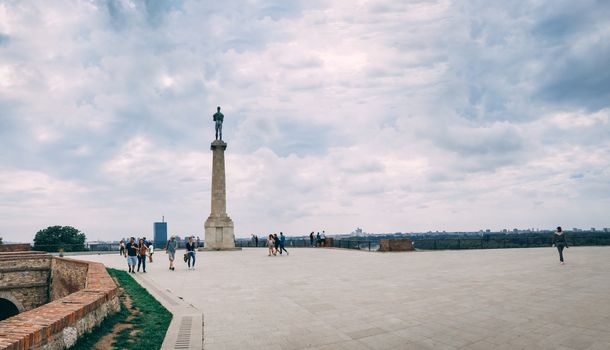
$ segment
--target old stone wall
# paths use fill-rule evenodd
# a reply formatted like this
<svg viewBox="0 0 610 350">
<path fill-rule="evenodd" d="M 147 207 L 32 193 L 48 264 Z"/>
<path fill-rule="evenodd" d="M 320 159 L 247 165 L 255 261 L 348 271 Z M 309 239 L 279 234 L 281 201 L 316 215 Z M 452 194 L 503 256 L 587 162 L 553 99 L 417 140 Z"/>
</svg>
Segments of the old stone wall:
<svg viewBox="0 0 610 350">
<path fill-rule="evenodd" d="M 14 253 L 0 253 L 0 297 L 7 299 L 14 303 L 21 312 L 33 309 L 48 302 L 49 300 L 49 287 L 51 271 L 51 262 L 52 258 L 49 254 L 38 252 L 32 252 Z"/>
<path fill-rule="evenodd" d="M 104 266 L 98 263 L 77 262 L 81 264 L 87 264 L 85 284 L 85 288 L 32 310 L 24 312 L 0 322 L 0 350 L 42 349 L 47 350 L 61 349 L 72 346 L 76 342 L 77 338 L 87 332 L 100 323 L 106 316 L 119 310 L 118 288 L 114 281 L 108 274 Z M 53 266 L 63 266 L 59 269 L 69 269 L 72 265 L 66 259 L 62 259 Z M 73 275 L 64 271 L 61 278 L 68 278 Z"/>
<path fill-rule="evenodd" d="M 50 300 L 57 300 L 77 291 L 85 288 L 87 280 L 87 274 L 89 266 L 88 263 L 70 259 L 56 257 L 52 259 L 51 270 Z"/>
<path fill-rule="evenodd" d="M 399 251 L 410 251 L 414 250 L 412 240 L 404 238 L 406 239 L 384 239 L 380 240 L 380 245 L 378 251 L 382 252 Z"/>
<path fill-rule="evenodd" d="M 29 244 L 0 244 L 0 252 L 11 252 L 30 251 L 31 249 L 31 245 Z"/>
</svg>

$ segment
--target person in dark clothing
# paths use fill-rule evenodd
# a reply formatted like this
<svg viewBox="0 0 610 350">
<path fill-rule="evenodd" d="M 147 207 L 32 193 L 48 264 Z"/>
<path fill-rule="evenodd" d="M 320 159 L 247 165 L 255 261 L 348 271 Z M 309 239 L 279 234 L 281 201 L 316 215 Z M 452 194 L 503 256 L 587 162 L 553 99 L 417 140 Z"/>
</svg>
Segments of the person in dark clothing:
<svg viewBox="0 0 610 350">
<path fill-rule="evenodd" d="M 280 251 L 279 250 L 280 242 L 279 236 L 278 238 L 277 234 L 273 234 L 274 246 L 276 252 Z M 281 255 L 281 252 L 280 253 Z"/>
<path fill-rule="evenodd" d="M 564 261 L 563 252 L 564 248 L 569 248 L 568 245 L 565 233 L 563 232 L 561 227 L 557 227 L 557 229 L 553 236 L 552 245 L 556 247 L 558 251 L 560 260 L 560 264 L 564 265 Z"/>
<path fill-rule="evenodd" d="M 192 237 L 189 237 L 188 242 L 186 243 L 187 257 L 188 259 L 187 262 L 189 270 L 191 267 L 191 258 L 192 260 L 192 267 L 194 270 L 195 266 L 195 248 L 196 250 L 195 244 Z"/>
<path fill-rule="evenodd" d="M 127 258 L 128 265 L 129 269 L 129 273 L 135 273 L 135 267 L 137 259 L 137 255 L 138 247 L 136 243 L 135 242 L 135 238 L 131 237 L 129 242 L 125 245 L 125 251 L 124 253 Z"/>
<path fill-rule="evenodd" d="M 316 247 L 319 247 L 321 244 L 321 237 L 319 231 L 316 236 Z"/>
<path fill-rule="evenodd" d="M 257 235 L 254 235 L 254 241 L 255 247 L 259 247 L 258 246 L 259 239 Z"/>
<path fill-rule="evenodd" d="M 283 232 L 280 232 L 279 243 L 279 251 L 281 255 L 283 250 L 284 251 L 285 251 L 287 255 L 289 255 L 288 251 L 285 248 L 285 242 L 286 238 L 283 234 Z"/>
<path fill-rule="evenodd" d="M 137 257 L 138 261 L 138 265 L 137 269 L 138 273 L 140 270 L 141 265 L 144 273 L 146 273 L 146 260 L 148 249 L 144 239 L 140 239 L 139 241 L 138 248 L 138 255 Z"/>
<path fill-rule="evenodd" d="M 310 238 L 310 246 L 313 247 L 314 245 L 314 232 L 312 231 L 309 236 Z"/>
</svg>

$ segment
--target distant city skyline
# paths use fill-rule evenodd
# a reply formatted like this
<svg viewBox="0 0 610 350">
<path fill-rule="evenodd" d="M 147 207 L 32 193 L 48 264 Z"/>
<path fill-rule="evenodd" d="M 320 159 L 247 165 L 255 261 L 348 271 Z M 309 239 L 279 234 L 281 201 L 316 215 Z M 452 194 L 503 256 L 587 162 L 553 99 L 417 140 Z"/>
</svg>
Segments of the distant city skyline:
<svg viewBox="0 0 610 350">
<path fill-rule="evenodd" d="M 71 225 L 85 232 L 89 239 L 114 240 L 131 233 L 152 236 L 152 224 L 165 214 L 169 235 L 187 233 L 203 238 L 203 223 L 210 211 L 212 115 L 220 105 L 225 116 L 222 136 L 228 144 L 226 155 L 228 213 L 234 221 L 236 238 L 269 232 L 349 232 L 359 225 L 372 232 L 498 230 L 519 227 L 609 227 L 610 197 L 610 44 L 610 2 L 581 1 L 577 2 L 383 1 L 291 1 L 205 2 L 189 0 L 170 2 L 135 2 L 127 0 L 73 1 L 56 0 L 40 2 L 0 2 L 0 235 L 7 241 L 31 241 L 38 230 L 54 225 Z"/>
</svg>

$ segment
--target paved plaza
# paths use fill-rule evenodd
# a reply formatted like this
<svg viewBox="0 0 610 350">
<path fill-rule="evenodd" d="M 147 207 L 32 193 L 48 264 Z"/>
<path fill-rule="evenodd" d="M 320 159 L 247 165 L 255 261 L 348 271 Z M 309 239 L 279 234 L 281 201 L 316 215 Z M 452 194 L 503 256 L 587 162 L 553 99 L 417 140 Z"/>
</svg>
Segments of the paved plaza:
<svg viewBox="0 0 610 350">
<path fill-rule="evenodd" d="M 166 254 L 158 251 L 146 274 L 136 275 L 143 284 L 171 297 L 181 298 L 203 312 L 205 349 L 395 349 L 610 349 L 610 247 L 572 247 L 566 251 L 566 265 L 559 265 L 556 249 L 546 248 L 389 253 L 376 253 L 335 249 L 292 249 L 289 256 L 268 257 L 265 248 L 228 252 L 197 252 L 197 270 L 189 270 L 180 260 L 175 271 L 168 271 Z M 127 268 L 125 260 L 117 255 L 83 255 L 76 258 L 102 262 L 109 267 Z"/>
</svg>

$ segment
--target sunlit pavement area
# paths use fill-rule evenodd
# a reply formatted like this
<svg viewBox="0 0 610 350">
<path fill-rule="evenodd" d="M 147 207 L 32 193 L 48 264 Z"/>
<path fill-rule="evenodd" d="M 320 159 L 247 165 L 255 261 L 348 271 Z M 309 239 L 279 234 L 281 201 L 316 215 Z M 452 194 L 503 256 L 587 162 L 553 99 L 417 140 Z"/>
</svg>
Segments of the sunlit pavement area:
<svg viewBox="0 0 610 350">
<path fill-rule="evenodd" d="M 610 349 L 610 247 L 572 247 L 565 251 L 566 265 L 559 265 L 557 250 L 545 248 L 379 253 L 319 248 L 292 249 L 289 256 L 268 257 L 266 249 L 253 248 L 230 252 L 198 252 L 196 270 L 189 270 L 181 259 L 175 271 L 168 270 L 167 256 L 159 250 L 154 254 L 154 264 L 148 264 L 146 274 L 138 273 L 137 278 L 155 284 L 157 289 L 191 303 L 204 313 L 204 349 L 479 349 Z M 73 258 L 102 262 L 108 267 L 127 269 L 126 260 L 117 255 L 86 255 Z"/>
</svg>

